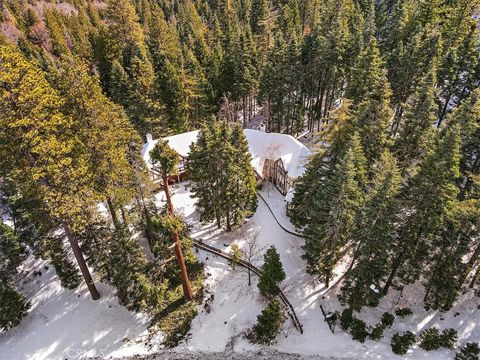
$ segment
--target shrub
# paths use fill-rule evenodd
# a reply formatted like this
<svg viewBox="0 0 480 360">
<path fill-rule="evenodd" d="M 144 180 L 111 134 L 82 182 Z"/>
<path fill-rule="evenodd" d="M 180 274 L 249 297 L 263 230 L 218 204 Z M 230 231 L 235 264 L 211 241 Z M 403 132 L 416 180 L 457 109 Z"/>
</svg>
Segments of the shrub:
<svg viewBox="0 0 480 360">
<path fill-rule="evenodd" d="M 435 350 L 441 347 L 442 345 L 442 337 L 438 329 L 436 328 L 432 328 L 425 330 L 420 333 L 420 342 L 419 346 L 423 349 L 427 351 L 430 351 Z"/>
<path fill-rule="evenodd" d="M 387 312 L 385 312 L 382 316 L 381 321 L 381 325 L 382 323 L 385 327 L 391 327 L 395 319 L 394 315 L 391 314 Z"/>
<path fill-rule="evenodd" d="M 352 309 L 348 308 L 342 311 L 340 318 L 340 325 L 342 329 L 346 331 L 350 326 L 353 320 L 353 313 Z"/>
<path fill-rule="evenodd" d="M 350 335 L 351 333 L 353 339 L 363 343 L 369 334 L 366 328 L 366 326 L 365 322 L 355 317 L 353 317 L 350 327 Z"/>
<path fill-rule="evenodd" d="M 415 336 L 412 332 L 408 331 L 401 335 L 397 334 L 399 333 L 394 334 L 392 338 L 391 345 L 392 350 L 395 354 L 402 355 L 406 354 L 411 345 L 415 342 Z"/>
<path fill-rule="evenodd" d="M 460 351 L 456 354 L 454 359 L 457 360 L 479 360 L 480 348 L 478 344 L 479 343 L 475 343 L 471 342 L 473 343 L 468 343 L 460 349 Z"/>
<path fill-rule="evenodd" d="M 383 333 L 385 329 L 385 326 L 381 323 L 377 323 L 373 328 L 369 336 L 370 338 L 370 339 L 378 341 L 379 340 L 383 337 Z"/>
<path fill-rule="evenodd" d="M 281 307 L 278 301 L 275 299 L 270 302 L 270 303 L 262 312 L 257 318 L 257 323 L 254 325 L 253 330 L 254 338 L 255 342 L 263 344 L 270 344 L 274 341 L 280 330 L 283 320 L 283 315 Z"/>
<path fill-rule="evenodd" d="M 395 315 L 397 315 L 399 317 L 403 318 L 407 316 L 409 316 L 413 314 L 412 310 L 409 308 L 400 308 L 395 310 Z"/>
<path fill-rule="evenodd" d="M 448 348 L 450 349 L 453 348 L 458 338 L 458 334 L 456 330 L 451 328 L 447 329 L 446 329 L 442 332 L 441 339 L 441 347 Z"/>
</svg>

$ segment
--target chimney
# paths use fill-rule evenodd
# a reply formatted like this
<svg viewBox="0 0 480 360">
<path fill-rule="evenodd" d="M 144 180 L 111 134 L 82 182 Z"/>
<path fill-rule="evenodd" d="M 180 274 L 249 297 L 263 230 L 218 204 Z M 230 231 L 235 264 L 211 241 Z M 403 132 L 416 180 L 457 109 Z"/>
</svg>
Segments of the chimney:
<svg viewBox="0 0 480 360">
<path fill-rule="evenodd" d="M 153 141 L 153 139 L 152 134 L 148 133 L 146 136 L 146 140 L 148 144 L 149 143 Z"/>
</svg>

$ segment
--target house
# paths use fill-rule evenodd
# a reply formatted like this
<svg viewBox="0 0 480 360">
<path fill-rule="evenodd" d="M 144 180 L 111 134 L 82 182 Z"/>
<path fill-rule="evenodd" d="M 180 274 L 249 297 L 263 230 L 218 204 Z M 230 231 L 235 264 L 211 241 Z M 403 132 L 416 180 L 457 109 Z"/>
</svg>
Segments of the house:
<svg viewBox="0 0 480 360">
<path fill-rule="evenodd" d="M 274 184 L 281 194 L 285 195 L 287 200 L 292 198 L 291 194 L 295 179 L 302 175 L 305 170 L 305 165 L 311 152 L 308 148 L 292 136 L 278 133 L 267 133 L 259 130 L 245 129 L 244 133 L 247 139 L 252 157 L 252 165 L 256 172 L 257 178 L 261 180 L 269 181 Z M 188 159 L 188 155 L 190 150 L 190 145 L 196 141 L 199 131 L 192 131 L 172 136 L 163 138 L 168 142 L 170 147 L 178 153 L 181 159 L 178 169 L 178 173 L 176 181 L 181 181 L 185 175 L 185 163 Z M 150 161 L 150 152 L 153 148 L 158 140 L 152 139 L 151 135 L 147 135 L 147 141 L 142 150 L 142 156 L 150 170 L 153 179 L 156 180 L 160 177 L 153 167 Z M 287 202 L 287 210 L 288 204 L 291 200 Z"/>
</svg>

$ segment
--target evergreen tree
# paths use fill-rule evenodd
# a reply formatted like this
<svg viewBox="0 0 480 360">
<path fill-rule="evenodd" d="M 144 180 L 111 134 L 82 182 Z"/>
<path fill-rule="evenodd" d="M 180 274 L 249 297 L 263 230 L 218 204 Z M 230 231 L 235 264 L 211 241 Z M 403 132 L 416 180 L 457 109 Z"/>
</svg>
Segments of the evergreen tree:
<svg viewBox="0 0 480 360">
<path fill-rule="evenodd" d="M 480 141 L 480 90 L 478 89 L 472 93 L 470 97 L 455 110 L 448 121 L 452 125 L 456 124 L 460 127 L 461 147 L 461 158 L 460 162 L 461 182 L 461 197 L 465 199 L 472 198 L 479 198 L 479 182 L 475 180 L 480 174 L 480 151 L 478 145 Z"/>
<path fill-rule="evenodd" d="M 76 59 L 63 61 L 55 78 L 55 85 L 64 99 L 63 108 L 63 113 L 75 120 L 74 130 L 77 134 L 89 153 L 89 166 L 95 177 L 95 186 L 97 191 L 103 195 L 116 228 L 122 227 L 116 212 L 131 203 L 137 190 L 134 178 L 135 174 L 129 158 L 129 150 L 132 143 L 140 144 L 140 140 L 129 123 L 127 118 L 121 108 L 110 101 L 102 92 L 97 79 L 89 75 L 87 68 Z"/>
<path fill-rule="evenodd" d="M 161 174 L 163 183 L 163 187 L 167 202 L 168 211 L 170 215 L 174 215 L 174 210 L 168 186 L 169 176 L 176 172 L 179 159 L 179 155 L 172 149 L 171 149 L 166 141 L 160 139 L 150 153 L 151 162 Z M 193 295 L 184 258 L 180 241 L 178 229 L 173 227 L 172 236 L 175 247 L 175 252 L 180 270 L 183 289 L 185 298 L 189 301 L 192 301 Z"/>
<path fill-rule="evenodd" d="M 404 173 L 407 168 L 414 166 L 425 155 L 431 144 L 433 132 L 432 127 L 435 121 L 435 111 L 434 70 L 432 69 L 422 80 L 416 93 L 411 97 L 406 106 L 406 112 L 393 147 L 397 156 L 399 162 L 399 166 Z"/>
<path fill-rule="evenodd" d="M 313 202 L 314 197 L 318 190 L 323 187 L 325 182 L 330 176 L 339 160 L 340 156 L 353 132 L 353 116 L 350 110 L 350 104 L 347 100 L 341 107 L 333 112 L 329 126 L 325 132 L 325 141 L 330 144 L 327 149 L 318 151 L 307 165 L 306 172 L 299 178 L 295 181 L 295 191 L 293 200 L 292 221 L 296 226 L 305 226 L 312 217 L 313 212 L 315 208 Z M 363 162 L 363 157 L 360 157 L 357 166 L 357 179 L 363 188 L 365 184 L 365 170 Z"/>
<path fill-rule="evenodd" d="M 399 231 L 399 235 L 396 246 L 396 253 L 391 261 L 391 273 L 383 289 L 386 294 L 395 277 L 400 285 L 408 284 L 418 279 L 423 269 L 428 254 L 431 250 L 432 240 L 444 224 L 445 217 L 451 209 L 453 202 L 458 194 L 455 182 L 459 175 L 460 145 L 459 130 L 458 126 L 452 126 L 441 139 L 437 139 L 437 144 L 429 153 L 422 163 L 416 175 L 410 179 L 404 194 L 404 204 L 407 210 L 405 218 Z"/>
<path fill-rule="evenodd" d="M 274 299 L 269 304 L 262 312 L 257 318 L 257 321 L 253 328 L 254 341 L 263 344 L 270 344 L 273 342 L 280 331 L 283 321 L 283 312 L 278 300 Z"/>
<path fill-rule="evenodd" d="M 221 123 L 215 121 L 205 126 L 201 130 L 196 143 L 191 146 L 187 168 L 192 186 L 192 194 L 197 198 L 196 207 L 202 221 L 216 220 L 218 228 L 224 219 L 226 220 L 227 231 L 231 230 L 232 225 L 239 224 L 245 217 L 253 214 L 257 206 L 255 174 L 250 162 L 251 158 L 246 138 L 240 126 L 236 125 L 231 129 L 225 122 Z"/>
<path fill-rule="evenodd" d="M 86 150 L 72 130 L 72 119 L 61 113 L 63 102 L 56 91 L 49 86 L 42 73 L 11 47 L 0 47 L 0 80 L 3 98 L 8 99 L 0 104 L 0 138 L 1 168 L 24 194 L 36 194 L 46 212 L 54 219 L 58 219 L 69 241 L 85 280 L 94 300 L 99 299 L 99 294 L 94 285 L 75 236 L 75 232 L 81 229 L 86 219 L 84 214 L 94 211 L 99 199 L 98 193 L 94 191 L 91 172 L 89 172 Z"/>
<path fill-rule="evenodd" d="M 109 277 L 112 285 L 116 288 L 118 297 L 120 304 L 132 311 L 141 311 L 149 309 L 153 309 L 161 305 L 164 289 L 152 283 L 147 274 L 147 261 L 141 247 L 136 240 L 133 239 L 128 231 L 124 230 L 117 230 L 110 244 L 108 261 Z"/>
<path fill-rule="evenodd" d="M 358 135 L 356 133 L 349 142 L 330 176 L 322 185 L 312 199 L 311 220 L 304 229 L 305 241 L 303 258 L 307 261 L 307 272 L 316 275 L 328 285 L 333 276 L 333 269 L 342 256 L 341 251 L 350 244 L 352 235 L 354 231 L 357 213 L 362 202 L 363 195 L 356 177 L 357 173 L 356 166 L 363 155 Z"/>
<path fill-rule="evenodd" d="M 261 275 L 258 283 L 258 287 L 262 295 L 269 298 L 273 298 L 274 296 L 278 295 L 279 291 L 278 286 L 280 282 L 284 280 L 286 276 L 281 262 L 280 257 L 275 247 L 271 246 L 264 255 L 264 264 L 260 267 Z"/>
<path fill-rule="evenodd" d="M 391 92 L 387 80 L 374 80 L 371 91 L 364 95 L 364 100 L 358 104 L 355 112 L 356 116 L 356 123 L 367 162 L 367 166 L 371 167 L 375 161 L 379 160 L 380 156 L 389 144 L 389 140 L 387 136 L 387 129 L 392 113 L 389 100 Z"/>
<path fill-rule="evenodd" d="M 347 304 L 352 309 L 358 311 L 365 305 L 373 306 L 378 304 L 381 295 L 378 290 L 388 274 L 388 254 L 393 252 L 396 236 L 396 224 L 399 214 L 399 206 L 398 195 L 401 184 L 401 178 L 393 157 L 389 152 L 384 152 L 379 162 L 375 165 L 373 178 L 370 192 L 366 198 L 362 211 L 358 212 L 358 227 L 353 236 L 357 243 L 353 255 L 353 264 L 342 285 L 340 298 L 343 304 Z"/>
<path fill-rule="evenodd" d="M 25 249 L 19 241 L 18 237 L 14 233 L 7 225 L 0 223 L 0 329 L 7 330 L 19 324 L 23 318 L 27 315 L 27 311 L 30 306 L 27 302 L 23 294 L 16 290 L 13 282 L 13 278 L 16 274 L 16 268 L 24 259 L 24 255 Z"/>
<path fill-rule="evenodd" d="M 479 359 L 480 349 L 478 343 L 475 343 L 471 342 L 473 343 L 468 343 L 460 349 L 460 353 L 459 351 L 455 356 L 454 360 L 477 360 Z"/>
</svg>

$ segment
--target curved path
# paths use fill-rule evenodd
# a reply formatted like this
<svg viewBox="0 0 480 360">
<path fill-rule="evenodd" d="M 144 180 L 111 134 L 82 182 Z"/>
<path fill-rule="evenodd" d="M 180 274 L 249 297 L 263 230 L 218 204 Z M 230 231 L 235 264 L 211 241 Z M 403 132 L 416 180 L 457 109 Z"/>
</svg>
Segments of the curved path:
<svg viewBox="0 0 480 360">
<path fill-rule="evenodd" d="M 260 193 L 256 193 L 265 204 L 274 218 L 278 225 L 286 232 L 292 235 L 302 238 L 304 238 L 304 236 L 302 234 L 289 230 L 282 225 L 279 221 L 275 215 L 273 211 L 270 207 L 268 203 L 263 197 Z"/>
<path fill-rule="evenodd" d="M 287 313 L 290 317 L 296 329 L 300 331 L 301 334 L 303 334 L 303 327 L 298 318 L 291 304 L 283 292 L 278 288 L 279 292 L 278 296 L 284 305 L 285 309 Z M 198 240 L 193 239 L 193 245 L 198 248 L 216 255 L 228 260 L 233 260 L 233 257 L 229 254 L 219 249 L 212 246 L 206 244 Z M 259 269 L 250 263 L 243 260 L 238 260 L 237 264 L 245 268 L 249 269 L 253 273 L 260 277 L 262 273 Z"/>
</svg>

